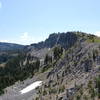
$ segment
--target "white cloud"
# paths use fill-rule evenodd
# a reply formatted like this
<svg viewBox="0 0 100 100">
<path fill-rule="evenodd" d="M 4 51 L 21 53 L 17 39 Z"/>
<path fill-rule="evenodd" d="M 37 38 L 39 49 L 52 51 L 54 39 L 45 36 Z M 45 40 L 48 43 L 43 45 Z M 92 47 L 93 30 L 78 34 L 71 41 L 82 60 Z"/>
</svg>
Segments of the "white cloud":
<svg viewBox="0 0 100 100">
<path fill-rule="evenodd" d="M 0 42 L 10 42 L 7 40 L 0 40 Z"/>
<path fill-rule="evenodd" d="M 26 45 L 29 45 L 33 43 L 37 43 L 43 40 L 41 37 L 36 37 L 38 36 L 33 37 L 33 35 L 27 32 L 24 32 L 20 34 L 21 35 L 12 39 L 11 37 L 10 40 L 5 40 L 1 39 L 0 42 L 3 42 L 14 43 Z"/>
<path fill-rule="evenodd" d="M 98 31 L 94 33 L 95 35 L 100 37 L 100 31 Z"/>
<path fill-rule="evenodd" d="M 19 38 L 18 43 L 22 44 L 26 44 L 24 45 L 29 44 L 36 42 L 34 38 L 27 32 L 24 32 L 24 34 L 23 32 Z"/>
<path fill-rule="evenodd" d="M 0 8 L 2 8 L 2 3 L 0 1 Z"/>
</svg>

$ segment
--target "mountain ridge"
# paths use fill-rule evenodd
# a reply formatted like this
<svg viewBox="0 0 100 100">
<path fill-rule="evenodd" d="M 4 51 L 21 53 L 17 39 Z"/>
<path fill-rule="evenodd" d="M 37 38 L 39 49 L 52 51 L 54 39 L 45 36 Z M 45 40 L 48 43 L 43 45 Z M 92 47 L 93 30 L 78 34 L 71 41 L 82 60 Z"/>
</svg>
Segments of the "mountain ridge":
<svg viewBox="0 0 100 100">
<path fill-rule="evenodd" d="M 0 91 L 1 91 L 8 86 L 12 85 L 17 82 L 19 81 L 19 87 L 22 81 L 24 86 L 24 80 L 28 81 L 27 80 L 27 78 L 31 77 L 33 79 L 37 80 L 39 79 L 44 82 L 43 86 L 37 89 L 37 94 L 35 99 L 34 95 L 32 99 L 39 100 L 41 100 L 41 98 L 44 100 L 77 100 L 78 93 L 81 88 L 79 88 L 82 84 L 84 88 L 88 82 L 92 80 L 96 77 L 100 75 L 100 68 L 99 70 L 100 62 L 100 38 L 94 35 L 83 33 L 85 32 L 67 32 L 63 33 L 51 34 L 45 41 L 37 43 L 38 44 L 33 44 L 26 46 L 19 52 L 17 52 L 17 56 L 13 57 L 13 58 L 8 60 L 5 65 L 4 68 L 0 67 L 0 82 L 4 84 L 0 84 Z M 17 100 L 17 99 L 17 97 L 13 97 L 13 95 L 10 95 L 10 100 L 14 100 L 12 98 L 16 98 L 15 100 Z M 94 84 L 92 84 L 94 90 L 96 93 L 97 89 L 94 86 Z M 90 99 L 87 100 L 91 100 L 91 95 L 92 94 L 88 93 Z M 4 94 L 4 97 L 0 96 L 5 100 L 6 94 Z M 99 97 L 99 94 L 95 96 L 95 98 Z M 24 97 L 18 97 L 19 99 L 18 100 L 22 100 L 20 99 Z M 82 94 L 81 96 L 82 100 L 84 100 Z M 28 94 L 26 94 L 27 96 L 28 98 Z M 23 98 L 26 100 L 28 99 Z M 85 92 L 84 89 L 83 92 Z"/>
<path fill-rule="evenodd" d="M 1 42 L 0 43 L 0 51 L 2 51 L 7 50 L 5 51 L 10 50 L 12 49 L 13 50 L 19 49 L 21 49 L 25 46 L 19 44 L 13 43 Z"/>
</svg>

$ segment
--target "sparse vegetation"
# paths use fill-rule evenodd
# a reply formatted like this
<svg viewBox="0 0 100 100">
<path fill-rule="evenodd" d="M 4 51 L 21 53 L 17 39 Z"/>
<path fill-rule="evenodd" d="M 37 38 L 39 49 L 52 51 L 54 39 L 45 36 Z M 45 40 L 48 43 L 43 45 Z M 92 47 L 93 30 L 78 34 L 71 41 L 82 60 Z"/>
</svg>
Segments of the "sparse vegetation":
<svg viewBox="0 0 100 100">
<path fill-rule="evenodd" d="M 98 91 L 97 90 L 98 94 L 97 92 L 99 100 L 100 98 L 100 76 L 96 78 L 96 87 Z"/>
<path fill-rule="evenodd" d="M 88 35 L 88 37 L 87 42 L 92 43 L 100 43 L 100 38 L 94 35 Z"/>
<path fill-rule="evenodd" d="M 52 63 L 52 57 L 47 54 L 46 54 L 44 62 L 44 64 L 47 64 L 45 65 Z"/>
<path fill-rule="evenodd" d="M 64 92 L 65 88 L 65 87 L 66 86 L 63 85 L 59 86 L 59 93 L 60 93 Z"/>
<path fill-rule="evenodd" d="M 63 48 L 60 46 L 56 46 L 54 49 L 54 59 L 58 60 L 61 56 L 63 53 Z"/>
</svg>

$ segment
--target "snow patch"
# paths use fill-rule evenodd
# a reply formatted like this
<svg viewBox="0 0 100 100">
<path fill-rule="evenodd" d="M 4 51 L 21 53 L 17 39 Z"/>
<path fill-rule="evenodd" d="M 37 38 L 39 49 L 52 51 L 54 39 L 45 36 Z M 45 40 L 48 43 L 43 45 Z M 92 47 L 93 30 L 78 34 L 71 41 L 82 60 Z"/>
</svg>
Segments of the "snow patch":
<svg viewBox="0 0 100 100">
<path fill-rule="evenodd" d="M 33 83 L 20 91 L 22 95 L 23 94 L 29 92 L 32 90 L 33 90 L 42 85 L 42 81 L 37 81 Z"/>
</svg>

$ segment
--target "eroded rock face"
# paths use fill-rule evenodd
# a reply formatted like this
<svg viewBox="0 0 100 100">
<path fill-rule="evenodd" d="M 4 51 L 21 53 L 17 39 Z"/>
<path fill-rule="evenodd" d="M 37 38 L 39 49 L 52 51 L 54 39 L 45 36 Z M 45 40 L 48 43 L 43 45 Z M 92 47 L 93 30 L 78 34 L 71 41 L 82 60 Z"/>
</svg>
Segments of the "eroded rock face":
<svg viewBox="0 0 100 100">
<path fill-rule="evenodd" d="M 87 73 L 88 72 L 92 69 L 93 65 L 92 61 L 93 63 L 93 61 L 88 59 L 84 61 L 84 69 Z"/>
<path fill-rule="evenodd" d="M 48 86 L 52 86 L 50 87 L 53 88 L 52 85 L 55 87 L 57 87 L 52 84 L 56 84 L 59 88 L 63 83 L 66 87 L 67 82 L 75 79 L 75 81 L 78 76 L 78 80 L 76 82 L 79 84 L 77 85 L 82 84 L 83 84 L 83 85 L 87 83 L 91 78 L 92 77 L 96 75 L 96 73 L 100 72 L 99 71 L 98 68 L 96 68 L 100 63 L 100 52 L 98 48 L 100 46 L 97 44 L 88 44 L 90 45 L 84 44 L 79 44 L 81 45 L 77 45 L 69 50 L 69 51 L 66 52 L 64 57 L 59 60 L 52 70 L 48 73 L 47 77 L 49 81 L 47 82 Z M 68 87 L 64 88 L 68 90 L 67 93 L 69 94 L 64 95 L 62 94 L 61 96 L 59 93 L 59 98 L 56 100 L 70 100 L 70 98 L 74 96 L 72 95 L 77 92 L 75 91 L 78 91 L 76 87 L 74 86 L 73 86 L 68 89 L 67 89 Z M 96 59 L 94 62 L 93 58 L 93 54 L 94 48 L 97 52 L 98 50 L 98 54 L 97 54 L 95 59 Z M 68 95 L 70 96 L 68 97 L 65 96 Z M 51 83 L 50 81 L 51 79 L 52 81 Z M 69 85 L 70 86 L 72 83 Z M 82 75 L 83 74 L 85 75 Z M 88 75 L 89 74 L 91 75 Z"/>
<path fill-rule="evenodd" d="M 99 65 L 100 65 L 100 56 L 97 56 L 96 60 L 96 64 Z"/>
<path fill-rule="evenodd" d="M 40 49 L 47 47 L 47 48 L 51 48 L 56 45 L 60 45 L 65 48 L 68 48 L 75 44 L 78 39 L 77 35 L 72 32 L 69 32 L 65 33 L 60 33 L 56 34 L 56 33 L 50 35 L 48 39 L 47 39 L 43 42 L 41 42 L 37 44 L 30 44 L 34 47 Z"/>
</svg>

